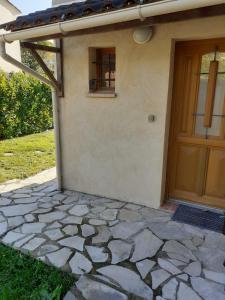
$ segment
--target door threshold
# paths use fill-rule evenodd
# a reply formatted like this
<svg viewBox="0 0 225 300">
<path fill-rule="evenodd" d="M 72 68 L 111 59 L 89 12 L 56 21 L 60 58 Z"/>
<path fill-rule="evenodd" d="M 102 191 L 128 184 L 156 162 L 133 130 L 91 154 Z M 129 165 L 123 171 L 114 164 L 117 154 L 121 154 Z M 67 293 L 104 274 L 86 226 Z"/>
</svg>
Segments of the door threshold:
<svg viewBox="0 0 225 300">
<path fill-rule="evenodd" d="M 221 214 L 224 214 L 225 212 L 225 210 L 208 206 L 207 205 L 199 204 L 183 200 L 175 199 L 171 198 L 169 199 L 168 199 L 166 203 L 171 204 L 173 206 L 177 206 L 181 204 L 186 205 L 192 207 L 201 209 L 205 211 L 209 211 Z"/>
</svg>

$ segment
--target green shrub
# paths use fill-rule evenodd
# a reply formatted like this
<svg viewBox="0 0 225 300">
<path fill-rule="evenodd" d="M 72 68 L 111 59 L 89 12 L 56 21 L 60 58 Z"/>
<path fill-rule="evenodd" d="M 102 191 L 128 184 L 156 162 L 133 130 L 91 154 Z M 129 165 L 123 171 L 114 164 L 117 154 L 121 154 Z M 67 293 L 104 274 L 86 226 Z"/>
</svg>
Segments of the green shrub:
<svg viewBox="0 0 225 300">
<path fill-rule="evenodd" d="M 21 72 L 8 74 L 1 71 L 0 74 L 0 139 L 6 139 L 19 136 L 42 132 L 53 127 L 51 93 L 50 88 L 36 79 Z"/>
</svg>

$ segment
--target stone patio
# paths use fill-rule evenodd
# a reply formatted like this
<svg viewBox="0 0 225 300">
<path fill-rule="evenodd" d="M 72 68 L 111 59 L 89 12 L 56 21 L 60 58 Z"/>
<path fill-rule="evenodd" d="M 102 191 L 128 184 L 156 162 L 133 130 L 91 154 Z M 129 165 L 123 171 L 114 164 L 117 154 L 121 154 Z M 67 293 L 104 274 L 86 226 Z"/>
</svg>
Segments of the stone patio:
<svg viewBox="0 0 225 300">
<path fill-rule="evenodd" d="M 171 213 L 163 210 L 156 210 L 137 205 L 71 191 L 57 192 L 54 180 L 49 182 L 32 184 L 19 188 L 0 194 L 0 230 L 1 242 L 25 253 L 30 253 L 35 257 L 49 264 L 68 272 L 72 272 L 77 282 L 65 298 L 65 300 L 112 300 L 143 299 L 148 300 L 155 299 L 160 300 L 164 299 L 193 300 L 203 299 L 208 300 L 220 300 L 225 299 L 225 239 L 224 235 L 171 221 Z"/>
</svg>

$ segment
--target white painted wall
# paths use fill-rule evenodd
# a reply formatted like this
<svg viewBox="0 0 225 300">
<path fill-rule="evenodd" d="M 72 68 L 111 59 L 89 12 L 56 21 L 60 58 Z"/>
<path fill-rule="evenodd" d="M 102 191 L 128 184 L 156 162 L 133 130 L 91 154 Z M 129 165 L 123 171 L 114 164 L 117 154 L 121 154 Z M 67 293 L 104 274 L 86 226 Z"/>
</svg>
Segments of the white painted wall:
<svg viewBox="0 0 225 300">
<path fill-rule="evenodd" d="M 155 34 L 151 42 L 145 45 L 136 45 L 132 38 L 132 30 L 127 30 L 76 37 L 69 37 L 64 39 L 64 63 L 65 85 L 65 98 L 60 99 L 61 107 L 61 120 L 63 179 L 65 188 L 146 205 L 151 207 L 158 208 L 164 195 L 165 177 L 165 150 L 167 143 L 169 111 L 170 111 L 170 79 L 174 40 L 183 40 L 221 37 L 225 37 L 225 16 L 201 19 L 156 26 Z M 91 98 L 87 97 L 88 89 L 88 47 L 116 47 L 116 92 L 119 96 L 114 99 Z M 156 122 L 148 123 L 148 114 L 154 114 L 157 118 Z"/>
<path fill-rule="evenodd" d="M 11 21 L 13 20 L 19 15 L 19 11 L 11 5 L 8 1 L 4 0 L 0 0 L 0 24 L 6 23 Z M 7 47 L 7 52 L 16 59 L 19 60 L 21 60 L 21 56 L 19 42 L 15 42 L 11 44 L 7 44 L 6 49 Z M 14 66 L 6 62 L 1 58 L 0 59 L 0 69 L 1 69 L 7 72 L 18 71 L 18 69 Z M 2 30 L 0 30 L 0 34 L 5 32 Z"/>
</svg>

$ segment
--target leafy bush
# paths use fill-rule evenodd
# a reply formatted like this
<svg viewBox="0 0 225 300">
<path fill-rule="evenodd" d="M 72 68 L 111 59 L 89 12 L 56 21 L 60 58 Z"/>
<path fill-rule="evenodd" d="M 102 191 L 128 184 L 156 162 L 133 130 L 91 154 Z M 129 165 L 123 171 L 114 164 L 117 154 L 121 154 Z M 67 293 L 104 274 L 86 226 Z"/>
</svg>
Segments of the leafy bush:
<svg viewBox="0 0 225 300">
<path fill-rule="evenodd" d="M 0 139 L 6 139 L 19 136 L 42 132 L 53 127 L 51 93 L 50 88 L 36 79 L 21 72 L 8 74 L 1 71 L 0 74 Z"/>
</svg>

